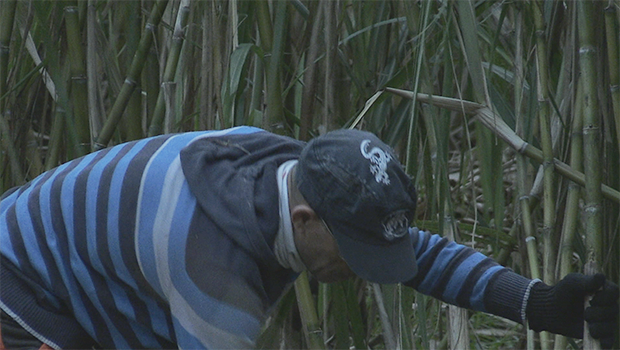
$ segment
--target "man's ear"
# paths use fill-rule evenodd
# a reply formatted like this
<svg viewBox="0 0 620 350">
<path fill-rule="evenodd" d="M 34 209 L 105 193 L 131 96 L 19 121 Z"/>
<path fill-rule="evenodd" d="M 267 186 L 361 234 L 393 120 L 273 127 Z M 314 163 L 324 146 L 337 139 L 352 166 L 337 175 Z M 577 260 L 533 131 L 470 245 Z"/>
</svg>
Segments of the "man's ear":
<svg viewBox="0 0 620 350">
<path fill-rule="evenodd" d="M 291 211 L 291 217 L 292 225 L 295 231 L 301 234 L 305 233 L 307 224 L 311 221 L 318 219 L 318 217 L 314 210 L 307 205 L 303 204 L 298 204 L 293 207 Z"/>
</svg>

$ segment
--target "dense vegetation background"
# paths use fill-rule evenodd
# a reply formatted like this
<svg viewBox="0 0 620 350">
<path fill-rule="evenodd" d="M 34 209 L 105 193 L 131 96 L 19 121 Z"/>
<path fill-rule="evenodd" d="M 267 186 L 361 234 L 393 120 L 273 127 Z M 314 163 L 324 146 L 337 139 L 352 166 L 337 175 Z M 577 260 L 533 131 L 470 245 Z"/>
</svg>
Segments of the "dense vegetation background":
<svg viewBox="0 0 620 350">
<path fill-rule="evenodd" d="M 604 271 L 617 283 L 620 269 L 619 207 L 620 85 L 619 1 L 356 1 L 352 0 L 230 1 L 96 1 L 3 0 L 0 4 L 0 192 L 23 183 L 60 163 L 113 144 L 163 133 L 252 125 L 305 140 L 331 129 L 356 126 L 376 133 L 399 152 L 420 193 L 417 225 L 472 246 L 524 275 L 540 278 L 550 284 L 572 271 Z M 283 298 L 266 326 L 259 344 L 263 348 L 557 348 L 582 348 L 582 341 L 529 333 L 521 326 L 495 317 L 452 308 L 401 286 L 378 286 L 358 280 L 324 286 L 303 275 Z M 424 96 L 417 93 L 448 97 L 454 100 Z"/>
</svg>

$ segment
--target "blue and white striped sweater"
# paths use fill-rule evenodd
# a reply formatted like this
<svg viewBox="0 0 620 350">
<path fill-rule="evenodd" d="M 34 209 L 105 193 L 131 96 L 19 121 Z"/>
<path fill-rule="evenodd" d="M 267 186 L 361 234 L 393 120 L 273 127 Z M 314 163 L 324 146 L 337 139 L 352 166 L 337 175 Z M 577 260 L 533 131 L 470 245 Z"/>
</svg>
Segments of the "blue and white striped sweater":
<svg viewBox="0 0 620 350">
<path fill-rule="evenodd" d="M 213 196 L 231 194 L 225 179 L 207 194 L 195 184 L 200 167 L 183 163 L 181 152 L 199 140 L 223 135 L 222 158 L 228 161 L 232 157 L 226 150 L 231 139 L 244 154 L 250 146 L 265 144 L 269 154 L 280 154 L 278 162 L 296 157 L 300 144 L 253 128 L 243 127 L 215 132 L 198 132 L 161 136 L 120 145 L 91 154 L 45 173 L 0 201 L 0 250 L 3 268 L 35 286 L 32 299 L 41 300 L 51 310 L 69 310 L 81 328 L 103 347 L 130 348 L 247 348 L 253 345 L 265 315 L 295 273 L 274 269 L 275 259 L 254 236 L 263 236 L 255 227 L 241 232 L 227 233 L 226 221 L 258 222 L 267 232 L 277 212 L 277 191 L 254 200 L 256 218 L 218 217 L 217 213 L 250 213 L 244 208 L 209 209 Z M 528 281 L 501 267 L 480 253 L 425 232 L 412 229 L 419 269 L 417 277 L 405 284 L 450 303 L 519 320 L 523 291 Z M 0 306 L 51 345 L 65 347 L 69 345 L 41 310 L 23 305 L 28 299 L 6 293 L 9 277 L 3 276 Z M 248 171 L 248 179 L 264 172 L 269 174 L 274 164 Z M 238 184 L 247 182 L 244 177 L 241 182 L 232 183 L 235 198 L 245 198 Z M 272 245 L 269 233 L 260 239 Z"/>
<path fill-rule="evenodd" d="M 150 159 L 143 174 L 138 196 L 137 211 L 140 218 L 136 223 L 136 253 L 141 270 L 149 283 L 163 299 L 168 302 L 176 329 L 181 329 L 186 333 L 183 340 L 177 339 L 181 348 L 194 348 L 204 346 L 217 349 L 224 348 L 244 348 L 251 347 L 253 339 L 257 337 L 260 327 L 260 320 L 245 311 L 226 304 L 202 292 L 188 275 L 185 269 L 187 237 L 191 231 L 190 226 L 197 205 L 195 196 L 191 193 L 181 166 L 180 150 L 189 144 L 185 134 L 178 137 L 170 138 Z M 211 137 L 243 133 L 255 130 L 242 128 L 235 131 L 214 132 L 199 135 Z"/>
<path fill-rule="evenodd" d="M 169 327 L 160 325 L 161 321 L 151 322 L 153 314 L 159 312 L 158 319 L 166 321 L 163 301 L 150 298 L 148 285 L 137 268 L 136 260 L 129 237 L 133 237 L 135 213 L 127 203 L 135 200 L 139 183 L 130 183 L 143 170 L 144 154 L 161 146 L 164 138 L 139 141 L 104 150 L 65 164 L 41 176 L 4 199 L 0 211 L 0 248 L 3 258 L 3 270 L 8 269 L 7 260 L 21 273 L 31 279 L 43 290 L 50 294 L 44 302 L 56 305 L 58 309 L 69 308 L 81 326 L 95 339 L 114 340 L 113 346 L 129 347 L 131 342 L 141 342 L 148 346 L 165 345 L 148 328 L 154 328 L 165 332 Z M 46 334 L 46 328 L 58 327 L 53 321 L 36 324 L 39 317 L 35 309 L 32 314 L 24 313 L 21 300 L 4 300 L 9 297 L 3 292 L 3 309 L 14 312 L 27 324 L 52 341 L 50 345 L 67 346 L 53 334 Z M 125 318 L 138 321 L 112 323 Z M 105 311 L 115 309 L 114 316 Z M 169 332 L 164 337 L 171 337 Z"/>
</svg>

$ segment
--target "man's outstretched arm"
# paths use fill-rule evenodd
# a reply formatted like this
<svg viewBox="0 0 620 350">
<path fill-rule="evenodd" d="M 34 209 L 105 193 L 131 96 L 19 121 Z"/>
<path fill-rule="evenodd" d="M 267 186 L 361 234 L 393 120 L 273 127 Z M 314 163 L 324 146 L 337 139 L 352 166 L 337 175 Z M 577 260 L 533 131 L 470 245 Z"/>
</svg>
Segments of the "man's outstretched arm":
<svg viewBox="0 0 620 350">
<path fill-rule="evenodd" d="M 527 319 L 530 328 L 536 331 L 546 331 L 582 339 L 584 318 L 588 323 L 593 337 L 601 340 L 601 345 L 607 349 L 613 345 L 614 333 L 617 328 L 618 304 L 618 286 L 605 279 L 604 275 L 587 276 L 577 273 L 568 275 L 554 286 L 549 286 L 539 280 L 533 280 L 522 276 L 500 265 L 490 258 L 470 248 L 414 228 L 410 230 L 413 239 L 419 270 L 415 278 L 404 284 L 443 301 L 455 305 L 500 316 L 524 324 Z M 594 295 L 589 307 L 584 310 L 584 298 L 588 295 Z"/>
</svg>

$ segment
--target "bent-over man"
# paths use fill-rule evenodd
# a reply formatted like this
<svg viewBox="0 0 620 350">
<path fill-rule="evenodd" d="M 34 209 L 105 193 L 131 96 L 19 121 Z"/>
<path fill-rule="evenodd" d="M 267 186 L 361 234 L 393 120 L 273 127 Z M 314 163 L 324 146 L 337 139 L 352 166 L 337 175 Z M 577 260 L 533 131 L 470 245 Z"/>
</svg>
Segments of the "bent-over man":
<svg viewBox="0 0 620 350">
<path fill-rule="evenodd" d="M 356 130 L 338 130 L 316 138 L 307 144 L 251 127 L 239 127 L 234 129 L 165 135 L 122 144 L 70 161 L 3 195 L 0 204 L 0 269 L 1 347 L 62 348 L 178 348 L 193 349 L 252 348 L 267 314 L 301 271 L 308 270 L 318 281 L 331 282 L 357 276 L 376 283 L 400 283 L 449 303 L 527 324 L 536 331 L 544 330 L 578 338 L 583 336 L 584 317 L 593 335 L 610 348 L 617 327 L 618 287 L 600 275 L 571 274 L 553 286 L 518 275 L 475 250 L 410 226 L 416 206 L 416 190 L 391 149 L 372 134 Z M 583 301 L 587 294 L 595 294 L 584 313 Z"/>
</svg>

